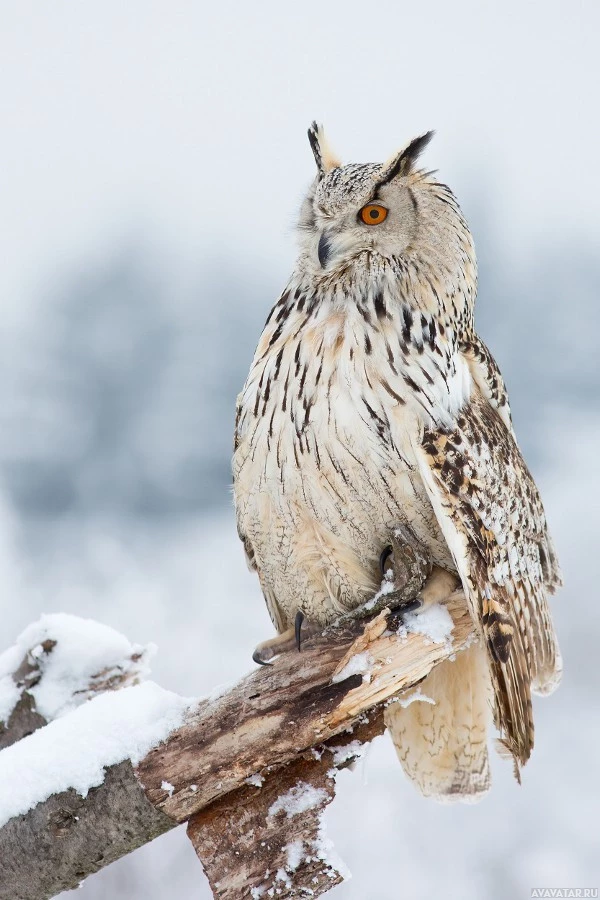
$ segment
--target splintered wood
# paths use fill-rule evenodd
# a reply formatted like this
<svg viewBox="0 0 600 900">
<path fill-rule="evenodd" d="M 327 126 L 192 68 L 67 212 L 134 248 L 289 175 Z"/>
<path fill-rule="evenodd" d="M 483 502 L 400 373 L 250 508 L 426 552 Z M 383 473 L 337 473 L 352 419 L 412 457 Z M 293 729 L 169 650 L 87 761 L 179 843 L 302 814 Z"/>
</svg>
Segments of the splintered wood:
<svg viewBox="0 0 600 900">
<path fill-rule="evenodd" d="M 383 715 L 375 714 L 371 720 L 357 727 L 354 733 L 339 736 L 320 748 L 316 748 L 271 775 L 254 777 L 250 783 L 193 816 L 188 823 L 188 835 L 203 865 L 215 898 L 226 900 L 319 896 L 344 880 L 346 869 L 326 835 L 322 817 L 324 811 L 335 795 L 335 774 L 356 759 L 367 743 L 384 730 Z"/>
</svg>

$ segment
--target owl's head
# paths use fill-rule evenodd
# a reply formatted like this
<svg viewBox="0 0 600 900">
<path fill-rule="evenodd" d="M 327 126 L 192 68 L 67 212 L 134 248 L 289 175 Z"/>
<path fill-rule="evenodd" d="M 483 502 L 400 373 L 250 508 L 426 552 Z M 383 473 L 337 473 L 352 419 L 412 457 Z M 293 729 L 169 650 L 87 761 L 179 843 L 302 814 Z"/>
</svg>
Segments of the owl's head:
<svg viewBox="0 0 600 900">
<path fill-rule="evenodd" d="M 421 263 L 427 259 L 449 272 L 466 262 L 475 267 L 474 252 L 470 233 L 454 196 L 447 186 L 436 181 L 432 173 L 418 168 L 418 160 L 433 136 L 433 131 L 416 137 L 384 163 L 350 164 L 342 165 L 329 148 L 322 128 L 314 122 L 307 133 L 317 166 L 317 175 L 302 206 L 299 224 L 303 263 L 324 274 L 344 268 L 367 252 L 389 259 L 417 255 Z"/>
</svg>

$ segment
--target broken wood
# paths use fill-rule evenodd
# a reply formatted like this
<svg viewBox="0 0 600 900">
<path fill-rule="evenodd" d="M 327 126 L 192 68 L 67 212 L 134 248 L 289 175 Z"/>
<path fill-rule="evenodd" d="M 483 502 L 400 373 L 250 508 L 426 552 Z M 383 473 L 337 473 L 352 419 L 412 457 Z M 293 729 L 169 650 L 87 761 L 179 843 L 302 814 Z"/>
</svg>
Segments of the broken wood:
<svg viewBox="0 0 600 900">
<path fill-rule="evenodd" d="M 454 593 L 446 604 L 454 622 L 452 644 L 434 643 L 421 633 L 396 634 L 396 623 L 386 610 L 369 622 L 346 622 L 306 641 L 301 653 L 291 652 L 279 657 L 273 666 L 256 670 L 220 695 L 201 700 L 178 729 L 173 730 L 164 743 L 150 751 L 134 770 L 128 760 L 108 768 L 104 783 L 90 791 L 85 799 L 72 790 L 43 800 L 25 814 L 12 818 L 0 831 L 0 900 L 41 900 L 67 888 L 75 888 L 83 878 L 178 823 L 190 820 L 189 833 L 217 896 L 234 900 L 261 896 L 259 888 L 277 886 L 277 898 L 297 896 L 296 881 L 320 895 L 340 878 L 326 859 L 308 851 L 294 869 L 298 848 L 287 851 L 304 833 L 306 846 L 317 850 L 320 806 L 304 810 L 304 820 L 272 811 L 277 798 L 302 782 L 313 786 L 325 804 L 333 797 L 335 760 L 325 745 L 367 739 L 383 730 L 383 706 L 397 694 L 414 688 L 436 664 L 458 652 L 470 642 L 474 628 L 461 592 Z M 262 836 L 251 859 L 247 852 L 248 829 Z M 243 888 L 240 882 L 242 870 L 248 873 Z M 30 865 L 35 847 L 36 866 Z M 264 778 L 261 788 L 252 786 Z M 243 866 L 235 861 L 243 854 Z M 359 654 L 361 665 L 354 671 Z"/>
<path fill-rule="evenodd" d="M 322 814 L 335 795 L 335 777 L 338 771 L 351 764 L 374 737 L 383 733 L 385 727 L 382 712 L 374 712 L 367 720 L 354 728 L 353 733 L 337 736 L 318 749 L 313 748 L 283 768 L 227 795 L 190 818 L 187 832 L 207 875 L 214 897 L 220 900 L 236 900 L 247 897 L 317 897 L 344 880 L 345 867 L 332 850 L 324 830 Z"/>
</svg>

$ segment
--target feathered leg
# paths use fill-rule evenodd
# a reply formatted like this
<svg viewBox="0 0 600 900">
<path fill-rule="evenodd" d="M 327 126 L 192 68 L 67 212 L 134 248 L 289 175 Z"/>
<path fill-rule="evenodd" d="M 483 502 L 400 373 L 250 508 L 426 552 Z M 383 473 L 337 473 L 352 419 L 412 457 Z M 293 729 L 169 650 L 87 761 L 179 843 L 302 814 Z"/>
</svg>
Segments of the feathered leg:
<svg viewBox="0 0 600 900">
<path fill-rule="evenodd" d="M 477 643 L 459 654 L 454 661 L 446 661 L 437 666 L 419 686 L 419 693 L 433 701 L 416 700 L 404 708 L 399 701 L 393 703 L 386 709 L 385 720 L 404 771 L 423 795 L 444 802 L 453 801 L 476 802 L 489 790 L 490 782 L 487 742 L 488 732 L 492 719 L 492 692 L 485 651 Z"/>
</svg>

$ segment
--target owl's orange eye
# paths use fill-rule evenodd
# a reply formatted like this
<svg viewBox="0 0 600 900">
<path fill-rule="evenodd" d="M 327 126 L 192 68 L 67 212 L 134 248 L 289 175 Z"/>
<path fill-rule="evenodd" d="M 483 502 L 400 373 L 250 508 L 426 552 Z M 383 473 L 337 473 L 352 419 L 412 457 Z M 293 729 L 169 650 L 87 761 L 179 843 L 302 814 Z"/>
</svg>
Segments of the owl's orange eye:
<svg viewBox="0 0 600 900">
<path fill-rule="evenodd" d="M 388 210 L 383 206 L 376 204 L 368 204 L 361 209 L 359 214 L 363 222 L 368 225 L 377 225 L 382 223 L 386 218 L 388 214 Z"/>
</svg>

